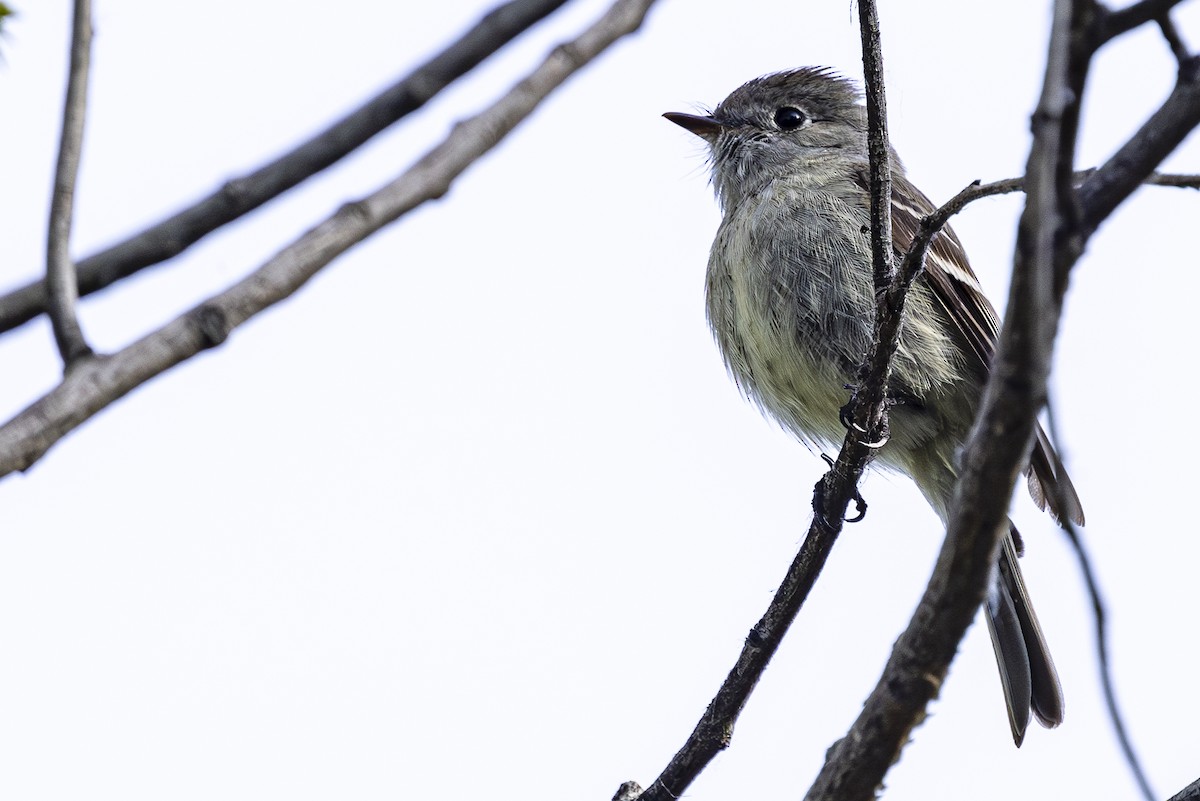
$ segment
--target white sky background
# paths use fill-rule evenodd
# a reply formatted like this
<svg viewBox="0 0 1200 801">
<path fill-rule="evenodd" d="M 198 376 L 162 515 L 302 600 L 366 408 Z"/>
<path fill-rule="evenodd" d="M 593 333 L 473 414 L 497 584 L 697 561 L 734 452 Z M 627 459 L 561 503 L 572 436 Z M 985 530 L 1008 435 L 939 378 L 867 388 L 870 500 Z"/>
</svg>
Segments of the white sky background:
<svg viewBox="0 0 1200 801">
<path fill-rule="evenodd" d="M 750 76 L 813 63 L 862 74 L 855 12 L 850 3 L 671 3 L 656 7 L 644 29 L 576 77 L 439 202 L 424 207 L 337 261 L 295 298 L 238 330 L 225 345 L 150 383 L 60 443 L 28 474 L 0 482 L 0 798 L 13 799 L 609 798 L 623 779 L 649 783 L 683 741 L 721 682 L 800 543 L 821 461 L 757 415 L 727 380 L 703 318 L 703 266 L 718 219 L 698 140 L 658 116 L 716 102 Z M 1088 514 L 1087 541 L 1108 598 L 1119 698 L 1161 798 L 1200 776 L 1194 589 L 1200 542 L 1191 514 L 1190 343 L 1197 290 L 1195 192 L 1144 188 L 1101 230 L 1074 274 L 1053 383 L 1067 457 Z M 458 36 L 490 3 L 447 0 L 433 13 L 404 4 L 247 1 L 230 7 L 98 0 L 90 109 L 72 252 L 86 256 L 292 146 Z M 859 709 L 928 578 L 942 531 L 909 481 L 875 474 L 864 485 L 871 513 L 844 533 L 817 587 L 741 719 L 731 746 L 689 790 L 688 799 L 798 798 Z M 1013 749 L 985 626 L 973 626 L 939 700 L 888 779 L 888 799 L 1134 796 L 1108 727 L 1097 683 L 1089 607 L 1066 540 L 1020 491 L 1013 511 L 1029 545 L 1024 567 L 1067 692 L 1067 722 Z M 936 201 L 969 183 L 1019 174 L 1042 70 L 1049 3 L 969 4 L 947 1 L 883 5 L 892 138 L 914 179 Z M 82 304 L 83 329 L 100 350 L 115 350 L 238 278 L 340 205 L 383 184 L 607 7 L 591 0 L 565 10 L 355 157 L 169 263 Z M 0 287 L 39 275 L 66 60 L 69 4 L 23 2 L 4 42 L 0 81 Z M 1091 81 L 1079 165 L 1104 159 L 1170 91 L 1175 65 L 1157 33 L 1149 28 L 1102 51 Z M 0 410 L 6 419 L 52 385 L 59 373 L 48 325 L 42 320 L 0 339 Z M 1002 306 L 1020 198 L 978 202 L 954 222 L 991 296 Z M 1166 168 L 1200 171 L 1200 141 L 1193 137 Z M 1186 41 L 1200 47 L 1200 5 L 1176 14 Z"/>
</svg>

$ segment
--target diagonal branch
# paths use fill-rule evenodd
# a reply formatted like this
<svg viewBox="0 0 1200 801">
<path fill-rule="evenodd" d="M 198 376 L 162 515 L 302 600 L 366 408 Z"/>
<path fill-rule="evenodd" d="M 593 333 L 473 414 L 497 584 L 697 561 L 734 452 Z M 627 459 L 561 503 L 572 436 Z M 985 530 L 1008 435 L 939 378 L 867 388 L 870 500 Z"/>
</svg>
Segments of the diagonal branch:
<svg viewBox="0 0 1200 801">
<path fill-rule="evenodd" d="M 1085 232 L 1089 235 L 1137 188 L 1144 178 L 1200 124 L 1200 56 L 1193 56 L 1181 64 L 1174 89 L 1160 107 L 1120 149 L 1080 187 L 1079 193 Z"/>
<path fill-rule="evenodd" d="M 638 29 L 654 0 L 618 0 L 601 17 L 574 40 L 557 46 L 540 66 L 485 111 L 456 125 L 449 137 L 399 177 L 366 198 L 344 206 L 241 281 L 111 356 L 84 362 L 55 388 L 0 427 L 0 476 L 30 467 L 57 441 L 105 407 L 147 381 L 204 350 L 222 344 L 231 331 L 256 314 L 291 295 L 339 255 L 424 202 L 444 195 L 458 176 L 522 122 L 556 88 L 620 38 Z"/>
<path fill-rule="evenodd" d="M 1200 801 L 1200 779 L 1198 779 L 1170 798 L 1169 801 Z"/>
<path fill-rule="evenodd" d="M 819 576 L 840 531 L 844 514 L 866 462 L 865 456 L 857 475 L 835 480 L 836 497 L 826 496 L 826 510 L 840 507 L 841 513 L 826 524 L 815 518 L 799 551 L 766 611 L 749 633 L 738 659 L 684 744 L 650 786 L 643 791 L 633 781 L 621 786 L 639 801 L 674 801 L 684 796 L 685 791 L 722 749 L 729 747 L 736 721 Z"/>
<path fill-rule="evenodd" d="M 49 299 L 48 310 L 56 342 L 65 368 L 69 368 L 80 359 L 93 353 L 83 335 L 76 313 L 78 290 L 74 265 L 70 257 L 70 239 L 75 191 L 81 154 L 87 103 L 87 90 L 92 32 L 90 0 L 75 0 L 69 71 L 58 157 L 48 225 L 45 291 Z"/>
<path fill-rule="evenodd" d="M 1025 177 L 1017 177 L 986 183 L 974 182 L 962 190 L 933 214 L 926 218 L 927 223 L 936 231 L 941 229 L 948 221 L 950 217 L 958 213 L 974 201 L 988 197 L 1024 191 L 1025 185 Z M 1200 190 L 1200 175 L 1152 172 L 1140 182 L 1147 185 Z M 1098 172 L 1095 168 L 1076 171 L 1072 176 L 1072 183 L 1077 187 L 1081 187 Z"/>
<path fill-rule="evenodd" d="M 344 158 L 386 128 L 419 108 L 454 80 L 465 74 L 521 33 L 564 4 L 567 0 L 511 0 L 488 13 L 470 30 L 436 56 L 327 129 L 258 170 L 225 183 L 217 191 L 126 240 L 80 261 L 77 266 L 79 291 L 87 296 L 143 269 L 176 256 L 207 235 L 269 201 Z M 16 328 L 47 310 L 44 282 L 36 281 L 0 296 L 0 333 Z"/>
</svg>

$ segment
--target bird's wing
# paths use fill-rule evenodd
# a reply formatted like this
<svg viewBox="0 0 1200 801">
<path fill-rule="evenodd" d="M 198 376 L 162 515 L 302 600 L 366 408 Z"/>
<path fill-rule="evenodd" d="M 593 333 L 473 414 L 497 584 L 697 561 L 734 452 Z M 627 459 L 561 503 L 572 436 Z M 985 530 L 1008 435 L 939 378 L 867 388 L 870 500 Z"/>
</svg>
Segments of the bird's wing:
<svg viewBox="0 0 1200 801">
<path fill-rule="evenodd" d="M 949 226 L 945 226 L 934 239 L 927 253 L 924 268 L 925 279 L 945 311 L 955 333 L 968 347 L 982 376 L 990 369 L 999 333 L 999 317 L 984 294 L 977 278 L 970 266 L 961 242 Z M 1041 426 L 1036 424 L 1034 444 L 1026 472 L 1030 495 L 1040 508 L 1047 510 L 1058 520 L 1068 519 L 1082 526 L 1084 516 L 1079 498 L 1058 456 Z M 933 203 L 898 171 L 893 171 L 892 218 L 894 248 L 901 257 L 906 253 L 919 229 L 922 218 L 935 210 Z M 865 170 L 859 179 L 865 189 L 869 186 Z"/>
</svg>

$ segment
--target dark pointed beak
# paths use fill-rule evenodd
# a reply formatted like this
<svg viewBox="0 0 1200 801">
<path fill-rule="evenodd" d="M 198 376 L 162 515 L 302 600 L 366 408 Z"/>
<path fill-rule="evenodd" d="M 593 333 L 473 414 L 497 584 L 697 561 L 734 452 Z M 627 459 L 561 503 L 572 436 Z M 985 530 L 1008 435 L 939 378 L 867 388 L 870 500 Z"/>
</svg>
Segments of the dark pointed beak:
<svg viewBox="0 0 1200 801">
<path fill-rule="evenodd" d="M 666 119 L 707 140 L 716 139 L 724 129 L 723 124 L 710 116 L 702 116 L 684 113 L 668 112 L 661 115 Z"/>
</svg>

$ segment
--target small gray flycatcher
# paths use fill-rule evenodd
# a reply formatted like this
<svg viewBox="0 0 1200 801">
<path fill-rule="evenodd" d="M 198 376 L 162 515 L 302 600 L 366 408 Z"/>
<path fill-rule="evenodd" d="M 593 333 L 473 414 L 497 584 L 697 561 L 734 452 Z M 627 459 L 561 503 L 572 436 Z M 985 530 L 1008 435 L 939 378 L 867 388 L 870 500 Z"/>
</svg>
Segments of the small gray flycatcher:
<svg viewBox="0 0 1200 801">
<path fill-rule="evenodd" d="M 836 446 L 845 435 L 839 412 L 871 341 L 874 315 L 866 112 L 855 84 L 823 68 L 805 68 L 754 79 L 734 91 L 708 116 L 669 112 L 663 116 L 702 138 L 710 148 L 713 184 L 724 215 L 711 250 L 707 272 L 707 314 L 721 353 L 736 384 L 769 415 L 810 446 Z M 947 226 L 934 240 L 923 271 L 910 289 L 890 382 L 890 439 L 878 455 L 884 465 L 910 475 L 944 523 L 957 477 L 957 457 L 973 423 L 996 344 L 999 318 L 980 288 L 958 237 Z M 1019 535 L 1009 522 L 985 605 L 1014 740 L 1020 746 L 1032 712 L 1044 727 L 1061 723 L 1065 707 L 1059 681 L 1018 565 Z M 1044 431 L 1038 426 L 1026 472 L 1032 498 L 1057 519 L 1085 520 L 1078 497 Z M 901 162 L 892 152 L 892 208 L 893 246 L 901 257 L 934 204 L 906 179 Z"/>
</svg>

